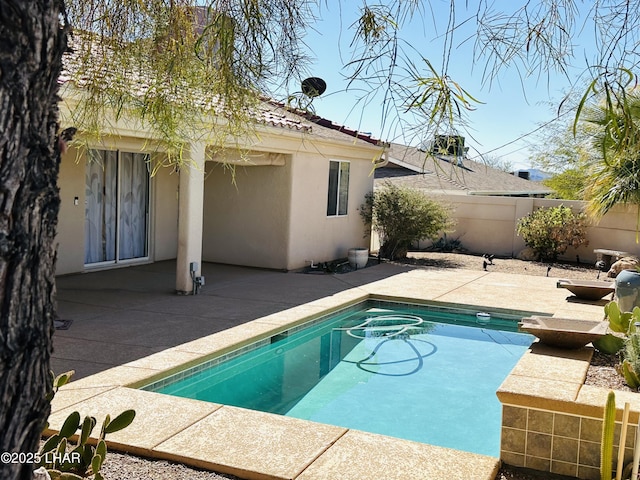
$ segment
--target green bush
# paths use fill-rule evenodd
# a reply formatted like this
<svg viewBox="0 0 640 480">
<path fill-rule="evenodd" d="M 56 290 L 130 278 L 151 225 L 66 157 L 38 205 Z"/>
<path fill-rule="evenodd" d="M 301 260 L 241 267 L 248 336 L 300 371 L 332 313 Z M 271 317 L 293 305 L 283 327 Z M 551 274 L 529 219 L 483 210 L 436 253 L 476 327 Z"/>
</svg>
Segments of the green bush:
<svg viewBox="0 0 640 480">
<path fill-rule="evenodd" d="M 569 247 L 577 247 L 588 244 L 586 237 L 586 215 L 582 213 L 575 215 L 570 208 L 561 205 L 556 207 L 541 208 L 520 219 L 517 226 L 517 234 L 523 237 L 525 244 L 535 252 L 538 260 L 557 260 L 558 256 L 566 252 Z"/>
<path fill-rule="evenodd" d="M 640 321 L 640 308 L 635 307 L 632 312 L 622 312 L 619 307 L 617 301 L 611 301 L 604 306 L 605 320 L 608 320 L 610 331 L 623 335 L 618 335 L 609 333 L 593 342 L 594 347 L 601 352 L 608 354 L 615 354 L 621 351 L 625 345 L 626 340 L 629 335 L 636 332 L 636 323 Z"/>
<path fill-rule="evenodd" d="M 368 194 L 365 199 L 365 203 L 360 207 L 360 213 L 366 225 L 379 234 L 381 243 L 380 256 L 394 260 L 405 257 L 412 243 L 424 239 L 435 240 L 443 233 L 451 230 L 454 224 L 450 217 L 450 210 L 440 203 L 427 197 L 424 193 L 414 189 L 397 186 L 387 181 L 382 187 Z"/>
</svg>

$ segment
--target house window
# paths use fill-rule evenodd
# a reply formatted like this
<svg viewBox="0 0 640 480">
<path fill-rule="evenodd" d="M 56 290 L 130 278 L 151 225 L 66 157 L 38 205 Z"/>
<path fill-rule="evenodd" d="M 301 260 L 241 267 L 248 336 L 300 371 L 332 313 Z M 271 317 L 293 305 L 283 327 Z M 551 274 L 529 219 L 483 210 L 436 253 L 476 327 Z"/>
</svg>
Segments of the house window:
<svg viewBox="0 0 640 480">
<path fill-rule="evenodd" d="M 86 183 L 85 224 L 85 265 L 105 264 L 144 258 L 148 258 L 149 214 L 149 175 L 147 167 L 150 156 L 146 154 L 99 150 L 89 150 L 85 173 Z"/>
<path fill-rule="evenodd" d="M 349 162 L 341 161 L 330 161 L 328 191 L 327 216 L 332 216 L 347 215 L 349 182 Z"/>
</svg>

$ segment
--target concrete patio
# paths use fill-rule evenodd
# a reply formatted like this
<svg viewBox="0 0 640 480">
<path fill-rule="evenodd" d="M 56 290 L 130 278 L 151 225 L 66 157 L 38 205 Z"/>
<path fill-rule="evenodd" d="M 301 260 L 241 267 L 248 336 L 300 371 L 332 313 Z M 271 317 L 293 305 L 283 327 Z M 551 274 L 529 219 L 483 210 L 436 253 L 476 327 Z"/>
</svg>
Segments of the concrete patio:
<svg viewBox="0 0 640 480">
<path fill-rule="evenodd" d="M 136 389 L 182 368 L 281 332 L 329 309 L 334 309 L 370 298 L 472 305 L 496 310 L 525 311 L 572 318 L 601 319 L 603 302 L 569 302 L 565 291 L 554 286 L 557 279 L 457 269 L 415 268 L 384 264 L 341 275 L 286 273 L 210 264 L 202 266 L 208 283 L 200 296 L 175 296 L 173 261 L 58 278 L 59 318 L 74 320 L 69 330 L 57 330 L 54 339 L 54 371 L 77 370 L 76 380 L 59 391 L 52 404 L 51 428 L 55 431 L 73 409 L 100 419 L 129 407 L 139 412 L 133 425 L 107 438 L 114 449 L 180 462 L 246 478 L 318 480 L 329 478 L 467 479 L 494 480 L 500 459 L 229 406 L 167 396 Z"/>
<path fill-rule="evenodd" d="M 57 277 L 58 314 L 60 319 L 73 321 L 68 330 L 57 330 L 54 337 L 53 371 L 59 373 L 73 369 L 75 380 L 243 323 L 352 288 L 408 271 L 411 267 L 383 264 L 340 275 L 304 274 L 206 263 L 201 267 L 207 283 L 198 296 L 180 296 L 175 294 L 175 261 L 166 261 L 152 264 Z"/>
</svg>

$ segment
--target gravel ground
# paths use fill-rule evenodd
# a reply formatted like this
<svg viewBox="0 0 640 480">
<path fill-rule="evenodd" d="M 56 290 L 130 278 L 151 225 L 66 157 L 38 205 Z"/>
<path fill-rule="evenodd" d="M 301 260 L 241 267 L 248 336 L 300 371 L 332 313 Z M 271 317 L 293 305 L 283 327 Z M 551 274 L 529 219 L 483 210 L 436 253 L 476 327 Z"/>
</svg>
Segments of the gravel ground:
<svg viewBox="0 0 640 480">
<path fill-rule="evenodd" d="M 237 477 L 191 468 L 184 465 L 169 462 L 161 460 L 152 460 L 114 452 L 109 452 L 106 461 L 101 470 L 101 472 L 106 480 L 215 480 L 230 479 L 237 480 Z"/>
<path fill-rule="evenodd" d="M 111 452 L 108 456 L 102 471 L 106 480 L 158 480 L 162 479 L 183 480 L 203 480 L 236 479 L 236 477 L 193 469 L 180 464 L 145 459 L 129 455 Z M 527 262 L 522 260 L 496 258 L 486 267 L 487 271 L 572 279 L 595 280 L 599 274 L 592 264 Z M 483 270 L 483 257 L 474 255 L 430 252 L 412 252 L 406 262 L 413 265 L 435 268 L 461 268 L 475 270 Z M 616 373 L 613 366 L 618 359 L 611 356 L 596 355 L 588 374 L 587 383 L 619 389 L 628 389 Z M 504 465 L 495 480 L 531 480 L 568 478 L 519 469 Z M 599 276 L 604 280 L 605 273 Z"/>
<path fill-rule="evenodd" d="M 486 270 L 490 272 L 498 272 L 516 274 L 540 276 L 547 276 L 562 279 L 596 280 L 599 272 L 591 263 L 567 263 L 557 262 L 549 263 L 526 261 L 510 258 L 493 258 L 493 264 L 486 265 Z M 419 266 L 441 268 L 460 268 L 474 270 L 484 270 L 483 264 L 484 258 L 479 255 L 475 255 L 455 253 L 423 252 L 410 252 L 405 263 Z M 600 280 L 606 280 L 606 273 L 600 273 Z"/>
</svg>

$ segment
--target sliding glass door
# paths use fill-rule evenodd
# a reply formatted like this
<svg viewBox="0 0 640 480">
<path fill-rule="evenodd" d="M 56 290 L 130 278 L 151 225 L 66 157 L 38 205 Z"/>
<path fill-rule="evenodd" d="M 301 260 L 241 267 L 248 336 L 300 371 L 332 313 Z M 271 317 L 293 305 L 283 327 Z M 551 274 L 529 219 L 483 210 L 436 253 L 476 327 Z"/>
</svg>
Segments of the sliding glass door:
<svg viewBox="0 0 640 480">
<path fill-rule="evenodd" d="M 89 150 L 86 168 L 85 236 L 85 265 L 105 264 L 148 257 L 149 217 L 149 190 L 148 155 L 135 153 L 99 150 Z"/>
</svg>

